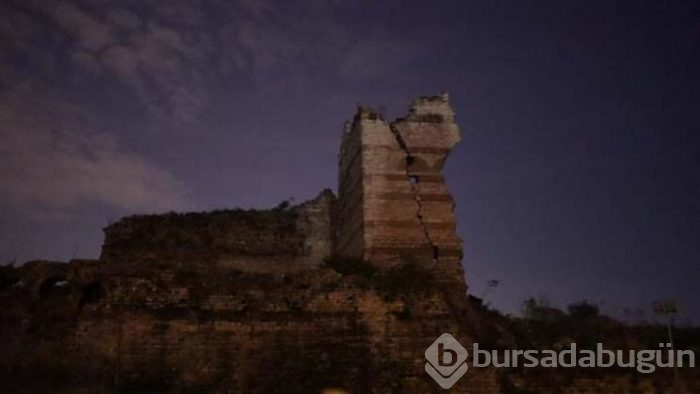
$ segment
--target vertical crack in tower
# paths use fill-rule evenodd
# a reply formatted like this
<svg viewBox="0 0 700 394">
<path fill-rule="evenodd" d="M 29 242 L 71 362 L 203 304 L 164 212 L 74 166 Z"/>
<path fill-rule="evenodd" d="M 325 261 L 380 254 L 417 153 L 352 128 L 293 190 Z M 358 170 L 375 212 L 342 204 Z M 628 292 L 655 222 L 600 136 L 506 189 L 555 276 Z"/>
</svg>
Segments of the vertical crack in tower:
<svg viewBox="0 0 700 394">
<path fill-rule="evenodd" d="M 405 142 L 400 132 L 393 123 L 389 123 L 389 127 L 397 142 L 405 154 L 405 171 L 406 177 L 413 192 L 415 201 L 417 206 L 416 215 L 424 234 L 426 240 L 430 246 L 433 254 L 433 264 L 439 263 L 439 248 L 432 239 L 430 233 L 428 226 L 424 219 L 423 212 L 423 204 L 421 198 L 419 187 L 419 178 L 413 178 L 416 176 L 411 173 L 409 168 L 415 159 Z"/>
</svg>

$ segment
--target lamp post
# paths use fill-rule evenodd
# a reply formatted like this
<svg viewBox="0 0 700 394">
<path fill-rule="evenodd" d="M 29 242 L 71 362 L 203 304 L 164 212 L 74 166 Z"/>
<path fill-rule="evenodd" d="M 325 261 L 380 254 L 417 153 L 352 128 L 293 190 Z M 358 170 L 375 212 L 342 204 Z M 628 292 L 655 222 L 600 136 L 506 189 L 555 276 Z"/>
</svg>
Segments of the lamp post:
<svg viewBox="0 0 700 394">
<path fill-rule="evenodd" d="M 661 300 L 653 302 L 653 310 L 656 315 L 665 317 L 666 321 L 668 338 L 671 348 L 671 354 L 675 357 L 675 345 L 674 345 L 672 328 L 673 320 L 673 316 L 677 314 L 678 310 L 675 301 L 666 299 L 668 300 Z M 674 380 L 674 391 L 675 393 L 679 386 L 679 378 L 675 360 L 673 360 Z"/>
</svg>

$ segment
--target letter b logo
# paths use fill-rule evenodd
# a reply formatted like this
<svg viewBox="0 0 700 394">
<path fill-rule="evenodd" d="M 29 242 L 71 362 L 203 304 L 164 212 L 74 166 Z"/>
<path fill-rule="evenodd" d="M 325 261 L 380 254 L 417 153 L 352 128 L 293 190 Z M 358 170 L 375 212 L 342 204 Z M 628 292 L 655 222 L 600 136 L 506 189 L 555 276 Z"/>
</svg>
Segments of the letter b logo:
<svg viewBox="0 0 700 394">
<path fill-rule="evenodd" d="M 450 367 L 454 365 L 457 361 L 457 354 L 455 350 L 449 349 L 445 350 L 444 343 L 438 343 L 438 365 L 441 367 Z M 445 354 L 446 354 L 450 357 L 445 359 Z"/>
<path fill-rule="evenodd" d="M 444 389 L 448 389 L 454 385 L 464 374 L 468 368 L 466 361 L 469 352 L 449 333 L 444 333 L 426 350 L 425 355 L 428 362 L 425 365 L 426 372 Z"/>
</svg>

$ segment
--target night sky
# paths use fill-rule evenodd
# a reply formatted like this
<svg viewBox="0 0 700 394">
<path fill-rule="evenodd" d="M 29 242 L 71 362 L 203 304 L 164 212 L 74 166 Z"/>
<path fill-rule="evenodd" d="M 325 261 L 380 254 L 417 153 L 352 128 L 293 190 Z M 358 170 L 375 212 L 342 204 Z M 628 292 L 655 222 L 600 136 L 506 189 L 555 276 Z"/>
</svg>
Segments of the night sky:
<svg viewBox="0 0 700 394">
<path fill-rule="evenodd" d="M 470 291 L 505 312 L 518 312 L 525 297 L 540 297 L 559 307 L 584 299 L 603 304 L 603 311 L 631 320 L 650 318 L 649 303 L 658 298 L 673 298 L 681 308 L 680 322 L 700 319 L 700 2 L 630 1 L 200 1 L 20 1 L 0 2 L 0 261 L 4 263 L 40 258 L 59 260 L 98 256 L 103 227 L 127 214 L 240 207 L 270 207 L 290 198 L 299 203 L 336 184 L 336 156 L 343 122 L 351 118 L 358 103 L 385 108 L 390 118 L 401 116 L 414 96 L 449 91 L 464 141 L 451 153 L 445 171 L 448 185 L 456 200 L 460 235 L 465 241 L 464 264 Z M 491 278 L 501 281 L 495 290 L 486 285 Z M 624 314 L 623 308 L 647 310 Z"/>
</svg>

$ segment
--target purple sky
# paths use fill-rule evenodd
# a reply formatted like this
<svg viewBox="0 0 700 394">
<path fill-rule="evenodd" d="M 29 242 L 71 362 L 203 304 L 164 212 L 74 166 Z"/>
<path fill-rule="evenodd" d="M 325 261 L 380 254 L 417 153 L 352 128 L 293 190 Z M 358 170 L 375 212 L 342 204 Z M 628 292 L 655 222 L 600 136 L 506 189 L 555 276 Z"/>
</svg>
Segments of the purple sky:
<svg viewBox="0 0 700 394">
<path fill-rule="evenodd" d="M 104 225 L 132 213 L 236 207 L 269 207 L 292 197 L 298 202 L 311 197 L 325 187 L 335 188 L 337 151 L 342 123 L 353 115 L 357 103 L 385 107 L 391 116 L 402 115 L 412 97 L 449 90 L 464 139 L 448 159 L 446 177 L 457 202 L 460 235 L 465 241 L 465 268 L 472 293 L 484 295 L 487 280 L 500 279 L 500 285 L 485 297 L 503 311 L 518 311 L 524 297 L 543 297 L 559 307 L 581 299 L 604 303 L 603 309 L 622 317 L 623 308 L 647 308 L 652 299 L 676 298 L 684 318 L 700 322 L 700 26 L 700 2 L 621 1 L 274 1 L 93 1 L 89 2 L 16 0 L 0 4 L 0 262 L 98 256 Z"/>
</svg>

